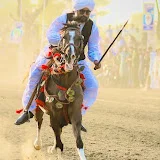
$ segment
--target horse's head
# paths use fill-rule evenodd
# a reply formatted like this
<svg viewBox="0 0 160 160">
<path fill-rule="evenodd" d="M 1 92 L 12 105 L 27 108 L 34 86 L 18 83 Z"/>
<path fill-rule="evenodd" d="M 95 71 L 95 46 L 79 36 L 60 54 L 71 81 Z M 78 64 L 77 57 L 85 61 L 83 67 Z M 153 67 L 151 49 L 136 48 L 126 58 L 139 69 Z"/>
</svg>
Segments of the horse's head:
<svg viewBox="0 0 160 160">
<path fill-rule="evenodd" d="M 69 22 L 71 23 L 64 24 L 64 28 L 61 31 L 61 39 L 59 43 L 58 48 L 60 50 L 62 59 L 63 59 L 64 66 L 64 70 L 65 72 L 69 72 L 73 70 L 75 64 L 76 65 L 77 63 L 79 58 L 81 53 L 82 53 L 83 47 L 83 36 L 81 35 L 80 28 L 77 22 L 73 21 L 74 22 Z"/>
</svg>

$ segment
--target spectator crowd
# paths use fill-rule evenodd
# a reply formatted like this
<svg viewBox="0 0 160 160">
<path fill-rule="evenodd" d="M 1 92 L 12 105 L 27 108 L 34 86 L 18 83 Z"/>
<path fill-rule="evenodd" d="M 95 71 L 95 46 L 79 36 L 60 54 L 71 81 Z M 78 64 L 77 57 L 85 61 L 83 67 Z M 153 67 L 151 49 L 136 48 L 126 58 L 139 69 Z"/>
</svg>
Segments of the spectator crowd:
<svg viewBox="0 0 160 160">
<path fill-rule="evenodd" d="M 122 32 L 107 54 L 102 63 L 102 68 L 100 72 L 96 71 L 98 80 L 99 78 L 100 85 L 107 87 L 143 88 L 160 89 L 160 46 L 155 40 L 157 34 L 155 30 L 151 31 L 145 31 L 139 28 L 133 24 L 128 24 L 126 28 Z M 13 54 L 19 52 L 19 46 L 21 46 L 21 53 L 24 59 L 31 57 L 28 63 L 32 64 L 33 57 L 40 52 L 41 36 L 40 32 L 41 24 L 36 23 L 36 19 L 37 15 L 41 12 L 42 8 L 35 11 L 29 16 L 20 23 L 14 19 L 12 15 L 10 15 L 10 20 L 9 24 L 2 24 L 0 30 L 0 47 L 1 53 L 6 52 Z M 109 25 L 101 41 L 102 51 L 105 51 L 119 31 L 122 26 L 117 26 L 117 27 Z M 26 15 L 30 13 L 25 12 Z M 29 67 L 29 64 L 26 65 Z"/>
<path fill-rule="evenodd" d="M 160 46 L 155 40 L 157 34 L 155 30 L 151 31 L 145 31 L 141 29 L 137 28 L 131 23 L 127 28 L 124 29 L 122 33 L 113 45 L 109 52 L 107 54 L 103 63 L 103 72 L 97 75 L 100 80 L 100 85 L 108 87 L 139 88 L 150 89 L 160 89 Z M 102 47 L 104 51 L 107 47 L 106 43 L 107 44 L 111 43 L 118 32 L 117 28 L 121 29 L 121 26 L 113 28 L 114 27 L 109 26 L 106 32 L 106 38 L 107 39 L 103 40 Z M 150 35 L 152 35 L 150 40 Z"/>
</svg>

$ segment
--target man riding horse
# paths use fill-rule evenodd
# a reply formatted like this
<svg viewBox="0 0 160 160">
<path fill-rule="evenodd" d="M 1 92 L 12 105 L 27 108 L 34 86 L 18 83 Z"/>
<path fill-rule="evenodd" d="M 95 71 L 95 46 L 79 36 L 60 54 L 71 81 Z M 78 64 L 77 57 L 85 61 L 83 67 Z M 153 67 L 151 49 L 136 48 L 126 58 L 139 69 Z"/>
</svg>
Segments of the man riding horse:
<svg viewBox="0 0 160 160">
<path fill-rule="evenodd" d="M 97 62 L 100 60 L 101 56 L 99 42 L 99 33 L 98 29 L 96 25 L 89 17 L 91 12 L 94 8 L 95 5 L 94 0 L 73 0 L 73 5 L 74 11 L 71 13 L 67 13 L 60 16 L 56 19 L 53 22 L 48 30 L 47 35 L 48 40 L 50 45 L 55 46 L 57 46 L 61 38 L 61 34 L 60 32 L 66 22 L 74 20 L 78 21 L 80 24 L 80 28 L 81 32 L 84 37 L 84 50 L 86 46 L 88 43 L 88 57 L 90 61 L 94 63 L 96 69 L 98 69 L 102 66 Z M 31 118 L 34 116 L 36 109 L 36 103 L 34 99 L 29 109 L 29 112 L 25 110 L 25 108 L 29 102 L 31 96 L 35 88 L 41 77 L 42 73 L 42 71 L 41 66 L 49 61 L 47 57 L 46 53 L 48 53 L 49 46 L 48 45 L 38 57 L 35 62 L 31 67 L 29 76 L 28 83 L 25 90 L 23 95 L 22 102 L 24 108 L 24 111 L 22 115 L 16 120 L 15 125 L 20 125 L 26 122 Z M 86 57 L 83 50 L 83 52 L 80 57 L 79 60 L 78 64 L 84 65 L 85 69 L 81 72 L 84 74 L 85 77 L 84 86 L 85 84 L 84 97 L 81 112 L 83 116 L 86 112 L 96 100 L 97 96 L 98 89 L 98 85 L 97 81 L 89 67 L 89 66 L 86 60 Z"/>
</svg>

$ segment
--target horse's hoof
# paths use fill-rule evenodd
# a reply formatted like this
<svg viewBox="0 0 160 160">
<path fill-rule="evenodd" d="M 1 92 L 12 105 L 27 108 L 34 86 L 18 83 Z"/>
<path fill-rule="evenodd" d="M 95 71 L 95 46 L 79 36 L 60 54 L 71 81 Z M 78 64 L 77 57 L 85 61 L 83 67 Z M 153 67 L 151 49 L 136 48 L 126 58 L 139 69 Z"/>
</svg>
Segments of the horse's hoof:
<svg viewBox="0 0 160 160">
<path fill-rule="evenodd" d="M 37 150 L 40 150 L 41 148 L 41 146 L 35 146 L 34 144 L 34 148 Z"/>
<path fill-rule="evenodd" d="M 40 150 L 42 146 L 42 141 L 41 140 L 39 141 L 36 139 L 34 143 L 34 147 L 36 150 Z"/>
<path fill-rule="evenodd" d="M 84 154 L 84 149 L 82 147 L 81 149 L 77 149 L 80 159 L 81 160 L 86 160 L 85 153 Z"/>
<path fill-rule="evenodd" d="M 53 154 L 56 150 L 55 151 L 55 146 L 50 146 L 47 148 L 47 152 L 50 154 Z"/>
<path fill-rule="evenodd" d="M 59 148 L 57 148 L 57 152 L 58 160 L 63 160 L 62 153 L 61 149 Z"/>
</svg>

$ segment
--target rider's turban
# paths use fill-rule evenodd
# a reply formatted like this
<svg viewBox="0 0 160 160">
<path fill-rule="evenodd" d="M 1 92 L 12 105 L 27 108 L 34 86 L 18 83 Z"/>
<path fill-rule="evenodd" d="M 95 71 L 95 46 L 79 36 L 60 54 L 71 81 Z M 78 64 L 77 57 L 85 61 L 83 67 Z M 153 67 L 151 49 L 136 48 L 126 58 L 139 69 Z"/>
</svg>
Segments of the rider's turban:
<svg viewBox="0 0 160 160">
<path fill-rule="evenodd" d="M 94 8 L 95 4 L 94 0 L 72 0 L 73 4 L 73 7 L 75 11 L 83 9 L 84 8 L 88 8 L 91 12 Z"/>
</svg>

